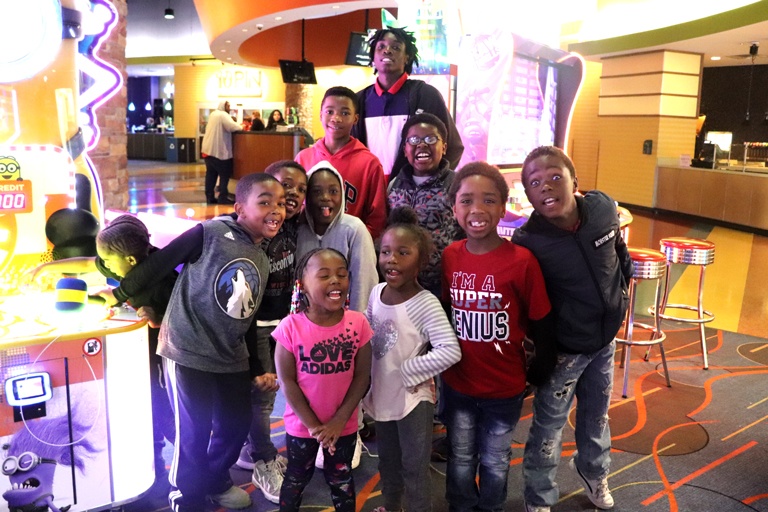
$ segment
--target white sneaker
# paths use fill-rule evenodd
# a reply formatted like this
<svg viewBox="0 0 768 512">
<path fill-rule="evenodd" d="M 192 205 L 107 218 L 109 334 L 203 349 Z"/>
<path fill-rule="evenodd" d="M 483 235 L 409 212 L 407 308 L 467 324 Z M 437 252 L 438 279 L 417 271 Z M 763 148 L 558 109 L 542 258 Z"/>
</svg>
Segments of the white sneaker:
<svg viewBox="0 0 768 512">
<path fill-rule="evenodd" d="M 254 463 L 254 470 L 252 476 L 252 482 L 255 487 L 260 490 L 266 499 L 275 504 L 279 503 L 279 496 L 281 487 L 284 479 L 277 460 L 266 462 L 259 460 Z"/>
<path fill-rule="evenodd" d="M 550 507 L 548 506 L 538 506 L 532 505 L 526 502 L 524 503 L 525 507 L 525 512 L 550 512 Z"/>
<path fill-rule="evenodd" d="M 597 508 L 605 510 L 613 508 L 614 504 L 614 500 L 608 486 L 607 477 L 597 480 L 591 480 L 586 478 L 577 467 L 575 463 L 575 457 L 569 461 L 569 466 L 576 471 L 582 482 L 586 494 L 589 499 Z"/>
<path fill-rule="evenodd" d="M 281 474 L 285 475 L 284 474 L 287 468 L 288 460 L 287 458 L 279 454 L 277 454 L 275 458 L 275 461 Z"/>
<path fill-rule="evenodd" d="M 226 491 L 222 493 L 214 495 L 209 495 L 208 498 L 211 502 L 224 508 L 231 509 L 242 509 L 250 506 L 252 502 L 249 494 L 244 490 L 234 485 Z"/>
<path fill-rule="evenodd" d="M 360 465 L 363 446 L 363 443 L 359 433 L 359 431 L 356 438 L 356 442 L 351 465 L 352 469 L 356 469 Z"/>
</svg>

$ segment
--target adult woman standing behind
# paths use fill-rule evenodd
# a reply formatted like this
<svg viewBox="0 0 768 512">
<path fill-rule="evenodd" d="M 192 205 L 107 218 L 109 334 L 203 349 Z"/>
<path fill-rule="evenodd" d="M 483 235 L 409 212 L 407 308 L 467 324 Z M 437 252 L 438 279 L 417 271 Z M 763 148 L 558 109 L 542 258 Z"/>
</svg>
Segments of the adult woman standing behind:
<svg viewBox="0 0 768 512">
<path fill-rule="evenodd" d="M 284 119 L 281 111 L 276 109 L 272 111 L 269 117 L 268 122 L 266 128 L 267 131 L 276 131 L 276 126 L 286 126 L 287 124 Z"/>
</svg>

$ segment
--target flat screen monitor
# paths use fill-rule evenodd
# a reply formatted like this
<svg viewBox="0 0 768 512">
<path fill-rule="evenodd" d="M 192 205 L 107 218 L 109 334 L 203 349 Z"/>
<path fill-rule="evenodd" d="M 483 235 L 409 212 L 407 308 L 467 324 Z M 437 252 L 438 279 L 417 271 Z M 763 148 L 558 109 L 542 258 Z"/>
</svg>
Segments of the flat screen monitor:
<svg viewBox="0 0 768 512">
<path fill-rule="evenodd" d="M 346 65 L 355 66 L 369 66 L 370 64 L 369 45 L 368 44 L 369 34 L 365 32 L 351 32 L 349 40 L 345 62 Z"/>
<path fill-rule="evenodd" d="M 732 132 L 714 131 L 708 131 L 706 137 L 706 142 L 710 142 L 717 145 L 718 148 L 722 151 L 726 151 L 726 152 L 731 150 L 732 140 L 733 137 Z"/>
<path fill-rule="evenodd" d="M 301 61 L 279 60 L 279 61 L 283 82 L 289 84 L 316 84 L 317 82 L 313 63 L 306 61 Z"/>
</svg>

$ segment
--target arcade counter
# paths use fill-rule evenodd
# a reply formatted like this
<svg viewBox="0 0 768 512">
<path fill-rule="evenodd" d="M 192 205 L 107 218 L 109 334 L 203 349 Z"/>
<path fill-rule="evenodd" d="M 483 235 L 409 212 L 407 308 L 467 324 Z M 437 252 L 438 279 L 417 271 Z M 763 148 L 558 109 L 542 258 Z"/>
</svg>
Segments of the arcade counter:
<svg viewBox="0 0 768 512">
<path fill-rule="evenodd" d="M 676 213 L 683 213 L 753 228 L 768 230 L 768 175 L 765 168 L 757 168 L 753 169 L 738 167 L 731 169 L 709 169 L 669 165 L 658 165 L 657 170 L 654 207 Z"/>
<path fill-rule="evenodd" d="M 35 506 L 57 511 L 71 505 L 70 512 L 109 509 L 134 500 L 147 491 L 155 480 L 149 382 L 147 328 L 131 309 L 118 308 L 112 317 L 102 304 L 90 304 L 80 313 L 60 313 L 54 308 L 55 291 L 0 296 L 0 426 L 0 436 L 4 450 L 0 488 L 5 490 L 0 501 L 0 511 Z"/>
</svg>

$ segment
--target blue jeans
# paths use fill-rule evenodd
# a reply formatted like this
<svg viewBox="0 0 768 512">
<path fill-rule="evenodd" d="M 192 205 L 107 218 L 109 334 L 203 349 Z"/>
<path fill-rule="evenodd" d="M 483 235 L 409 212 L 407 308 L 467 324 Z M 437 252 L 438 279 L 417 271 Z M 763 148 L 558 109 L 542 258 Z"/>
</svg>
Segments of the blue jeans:
<svg viewBox="0 0 768 512">
<path fill-rule="evenodd" d="M 451 512 L 478 510 L 503 511 L 507 496 L 508 477 L 514 428 L 519 420 L 524 394 L 509 398 L 499 399 L 476 398 L 457 392 L 443 382 L 444 417 L 450 442 L 446 479 L 446 497 Z M 479 471 L 479 486 L 475 483 Z"/>
<path fill-rule="evenodd" d="M 591 354 L 559 354 L 557 365 L 549 381 L 537 389 L 533 403 L 533 421 L 525 448 L 523 473 L 525 484 L 524 496 L 527 503 L 537 506 L 554 506 L 560 496 L 555 478 L 561 455 L 561 444 L 562 430 L 567 420 L 574 396 L 577 400 L 575 434 L 577 453 L 576 465 L 588 479 L 600 479 L 609 473 L 611 438 L 608 417 L 608 410 L 612 393 L 615 341 L 605 347 Z"/>
</svg>

